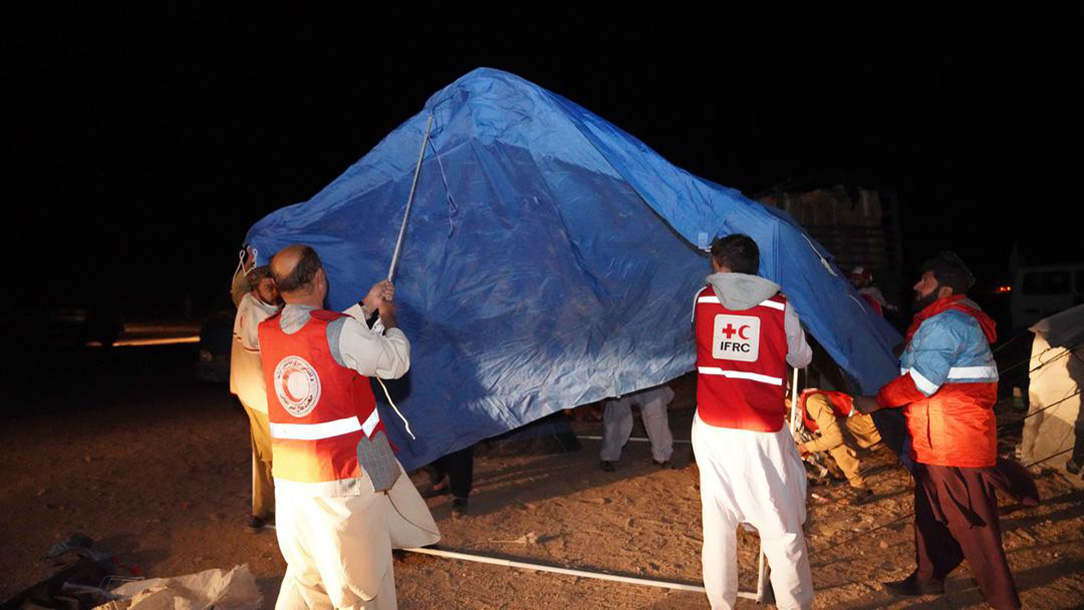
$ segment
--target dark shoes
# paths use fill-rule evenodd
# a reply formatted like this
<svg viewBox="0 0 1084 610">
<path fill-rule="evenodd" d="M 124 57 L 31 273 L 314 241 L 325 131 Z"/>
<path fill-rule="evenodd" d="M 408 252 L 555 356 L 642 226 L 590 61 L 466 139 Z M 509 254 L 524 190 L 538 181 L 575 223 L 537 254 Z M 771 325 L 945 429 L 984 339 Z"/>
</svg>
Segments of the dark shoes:
<svg viewBox="0 0 1084 610">
<path fill-rule="evenodd" d="M 248 518 L 247 526 L 251 532 L 258 532 L 265 528 L 269 521 L 269 518 L 252 515 Z"/>
<path fill-rule="evenodd" d="M 676 467 L 671 460 L 658 461 L 653 459 L 653 463 L 657 466 L 663 469 L 676 469 Z"/>
<path fill-rule="evenodd" d="M 600 467 L 603 471 L 610 472 L 615 472 L 616 468 L 615 462 L 604 460 L 600 461 Z"/>
<path fill-rule="evenodd" d="M 868 488 L 862 488 L 850 487 L 848 495 L 844 497 L 843 501 L 848 504 L 855 506 L 863 505 L 875 498 L 872 490 Z"/>
<path fill-rule="evenodd" d="M 908 596 L 939 595 L 944 593 L 944 585 L 943 581 L 932 580 L 919 582 L 916 571 L 905 579 L 901 581 L 887 582 L 883 583 L 885 590 L 895 595 Z"/>
<path fill-rule="evenodd" d="M 433 498 L 449 494 L 450 492 L 449 485 L 446 484 L 442 487 L 431 486 L 420 493 L 423 499 L 428 499 Z"/>
<path fill-rule="evenodd" d="M 467 513 L 468 507 L 468 498 L 455 497 L 452 502 L 451 516 L 456 519 L 460 518 Z"/>
</svg>

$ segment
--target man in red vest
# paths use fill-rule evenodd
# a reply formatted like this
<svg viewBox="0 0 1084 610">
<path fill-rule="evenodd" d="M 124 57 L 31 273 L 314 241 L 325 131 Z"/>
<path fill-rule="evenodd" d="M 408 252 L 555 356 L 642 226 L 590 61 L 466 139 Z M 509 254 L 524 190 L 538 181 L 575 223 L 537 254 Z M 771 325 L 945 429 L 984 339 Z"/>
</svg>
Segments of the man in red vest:
<svg viewBox="0 0 1084 610">
<path fill-rule="evenodd" d="M 965 295 L 975 280 L 961 259 L 952 252 L 943 252 L 926 264 L 920 279 L 914 286 L 916 315 L 906 337 L 907 344 L 900 358 L 901 375 L 881 388 L 876 397 L 856 397 L 853 404 L 865 414 L 884 408 L 903 408 L 912 442 L 917 570 L 902 581 L 885 583 L 887 590 L 907 596 L 944 593 L 944 578 L 966 558 L 987 602 L 996 609 L 1020 609 L 1020 601 L 1002 544 L 995 487 L 1002 489 L 1030 504 L 1038 503 L 1037 491 L 1026 476 L 1011 477 L 1013 469 L 999 468 L 997 453 L 997 429 L 994 411 L 999 374 L 989 345 L 996 341 L 995 322 Z"/>
<path fill-rule="evenodd" d="M 308 246 L 294 245 L 281 250 L 271 261 L 271 271 L 286 305 L 280 313 L 259 324 L 259 337 L 267 392 L 274 461 L 273 466 L 279 547 L 288 565 L 276 606 L 276 610 L 307 610 L 313 608 L 396 608 L 391 550 L 397 548 L 429 545 L 439 540 L 439 533 L 428 509 L 391 451 L 367 377 L 398 378 L 409 368 L 409 342 L 395 321 L 394 288 L 389 280 L 376 284 L 361 302 L 342 313 L 322 309 L 329 285 L 317 253 Z M 374 333 L 364 322 L 377 312 L 387 333 Z"/>
<path fill-rule="evenodd" d="M 744 522 L 756 528 L 771 569 L 771 582 L 779 609 L 810 608 L 813 600 L 812 580 L 802 526 L 806 516 L 806 473 L 793 438 L 784 425 L 787 366 L 806 367 L 813 356 L 797 316 L 777 284 L 756 275 L 759 265 L 759 250 L 754 240 L 742 234 L 714 240 L 711 249 L 713 273 L 696 298 L 694 313 L 698 370 L 697 407 L 691 437 L 699 469 L 703 516 L 703 578 L 712 609 L 733 608 L 738 588 L 736 528 Z"/>
</svg>

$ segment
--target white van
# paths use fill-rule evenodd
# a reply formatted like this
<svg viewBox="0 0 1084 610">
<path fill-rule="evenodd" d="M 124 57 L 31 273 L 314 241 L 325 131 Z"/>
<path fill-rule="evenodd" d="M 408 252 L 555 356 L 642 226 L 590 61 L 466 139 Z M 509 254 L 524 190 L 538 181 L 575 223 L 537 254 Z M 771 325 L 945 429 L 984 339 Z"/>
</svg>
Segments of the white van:
<svg viewBox="0 0 1084 610">
<path fill-rule="evenodd" d="M 1011 290 L 1011 311 L 1013 326 L 1017 328 L 1027 328 L 1042 319 L 1076 305 L 1084 303 L 1084 264 L 1067 264 L 1030 267 L 1023 267 L 1018 272 Z"/>
</svg>

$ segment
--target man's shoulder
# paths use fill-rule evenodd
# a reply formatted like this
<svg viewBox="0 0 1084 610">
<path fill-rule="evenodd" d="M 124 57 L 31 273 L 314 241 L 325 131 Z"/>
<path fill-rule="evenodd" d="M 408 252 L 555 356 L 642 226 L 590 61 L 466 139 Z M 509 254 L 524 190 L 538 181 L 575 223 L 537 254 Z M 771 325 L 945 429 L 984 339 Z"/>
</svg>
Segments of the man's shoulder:
<svg viewBox="0 0 1084 610">
<path fill-rule="evenodd" d="M 329 322 L 343 318 L 350 318 L 350 316 L 345 313 L 321 309 L 317 309 L 310 312 L 311 317 L 318 320 Z"/>
<path fill-rule="evenodd" d="M 965 332 L 973 329 L 981 332 L 980 326 L 977 320 L 971 315 L 966 312 L 956 309 L 950 309 L 932 316 L 923 322 L 920 326 L 920 330 L 924 332 Z"/>
</svg>

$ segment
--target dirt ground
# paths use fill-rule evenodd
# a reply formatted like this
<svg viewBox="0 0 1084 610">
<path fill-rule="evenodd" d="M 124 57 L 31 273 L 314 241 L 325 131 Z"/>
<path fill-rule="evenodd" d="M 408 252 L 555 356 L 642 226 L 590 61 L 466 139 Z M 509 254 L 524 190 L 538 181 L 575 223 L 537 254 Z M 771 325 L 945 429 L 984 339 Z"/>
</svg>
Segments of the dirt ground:
<svg viewBox="0 0 1084 610">
<path fill-rule="evenodd" d="M 57 564 L 42 557 L 53 542 L 79 530 L 115 555 L 124 569 L 148 576 L 165 576 L 248 563 L 265 595 L 264 606 L 271 609 L 284 568 L 273 531 L 250 534 L 243 523 L 249 509 L 250 471 L 246 418 L 224 388 L 192 382 L 193 346 L 149 347 L 73 356 L 79 371 L 60 380 L 43 371 L 4 383 L 6 424 L 0 431 L 5 467 L 0 474 L 0 600 L 54 573 Z M 584 440 L 582 450 L 566 454 L 501 457 L 480 449 L 469 515 L 452 520 L 447 496 L 428 501 L 442 531 L 441 547 L 560 566 L 699 585 L 701 533 L 697 469 L 688 444 L 677 444 L 674 471 L 653 466 L 647 443 L 630 442 L 616 472 L 602 472 L 598 466 L 598 441 Z M 913 568 L 910 478 L 884 454 L 875 454 L 865 462 L 877 500 L 860 508 L 837 502 L 841 487 L 814 487 L 807 530 L 818 608 L 985 608 L 965 565 L 948 579 L 945 596 L 906 599 L 889 597 L 879 582 L 904 578 Z M 704 595 L 412 555 L 394 563 L 400 608 L 707 608 Z M 1003 503 L 1004 543 L 1026 608 L 1052 609 L 1084 607 L 1084 493 L 1054 473 L 1036 477 L 1045 502 L 1029 510 Z M 675 438 L 688 440 L 692 406 L 691 383 L 679 380 L 670 420 Z M 755 587 L 756 537 L 744 535 L 739 560 L 744 590 Z M 576 422 L 579 434 L 601 434 L 599 422 Z M 33 401 L 10 403 L 12 396 L 35 396 Z M 1006 455 L 1015 439 L 1009 434 L 1002 443 Z"/>
</svg>

